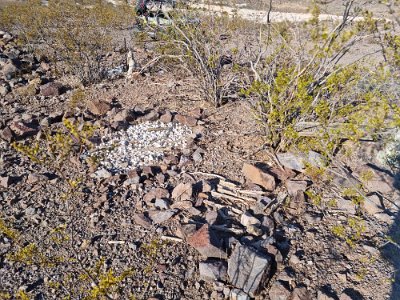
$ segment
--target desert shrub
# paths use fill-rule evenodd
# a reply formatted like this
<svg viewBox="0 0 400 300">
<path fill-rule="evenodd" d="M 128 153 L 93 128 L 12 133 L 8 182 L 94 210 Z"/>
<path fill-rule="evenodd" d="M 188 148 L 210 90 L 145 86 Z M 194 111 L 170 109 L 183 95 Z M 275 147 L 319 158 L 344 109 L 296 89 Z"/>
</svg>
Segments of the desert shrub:
<svg viewBox="0 0 400 300">
<path fill-rule="evenodd" d="M 356 45 L 374 36 L 378 32 L 379 22 L 366 12 L 361 19 L 355 21 L 350 17 L 353 1 L 348 1 L 342 21 L 332 24 L 319 21 L 319 10 L 315 6 L 312 11 L 314 17 L 305 24 L 298 25 L 290 24 L 269 25 L 268 36 L 265 36 L 263 61 L 254 70 L 256 80 L 240 92 L 251 101 L 256 117 L 263 128 L 267 142 L 278 152 L 293 147 L 306 151 L 312 149 L 331 157 L 335 154 L 343 141 L 349 139 L 355 141 L 365 138 L 376 139 L 386 130 L 400 125 L 400 118 L 396 88 L 397 84 L 392 82 L 393 69 L 384 65 L 376 54 L 381 50 L 372 48 L 371 52 L 359 57 L 352 51 Z M 349 61 L 345 55 L 351 52 L 356 58 Z"/>
<path fill-rule="evenodd" d="M 243 80 L 243 72 L 248 52 L 244 51 L 244 47 L 250 47 L 246 40 L 255 36 L 245 33 L 254 29 L 254 24 L 242 20 L 236 16 L 230 17 L 226 15 L 190 9 L 172 12 L 167 18 L 170 24 L 157 32 L 157 40 L 156 55 L 170 59 L 162 61 L 167 64 L 171 62 L 177 66 L 177 60 L 180 68 L 187 72 L 187 74 L 196 80 L 198 90 L 203 97 L 217 107 L 230 98 L 236 97 Z M 239 33 L 243 38 L 238 39 Z"/>
<path fill-rule="evenodd" d="M 16 34 L 20 44 L 58 64 L 58 71 L 64 73 L 71 73 L 75 75 L 85 84 L 100 80 L 104 75 L 105 62 L 107 52 L 112 51 L 118 44 L 122 45 L 122 40 L 118 36 L 118 31 L 133 22 L 133 9 L 125 5 L 114 6 L 104 1 L 86 0 L 77 2 L 65 0 L 50 0 L 48 5 L 43 5 L 40 0 L 29 0 L 21 3 L 9 4 L 0 11 L 0 27 Z"/>
<path fill-rule="evenodd" d="M 386 62 L 387 61 L 395 67 L 400 68 L 400 37 L 399 33 L 400 21 L 400 1 L 396 0 L 384 0 L 380 2 L 387 5 L 389 15 L 392 22 L 388 22 L 385 27 L 386 31 L 383 37 L 379 40 L 384 44 L 383 50 Z"/>
<path fill-rule="evenodd" d="M 55 132 L 49 130 L 43 134 L 43 138 L 25 143 L 14 142 L 12 145 L 15 149 L 26 156 L 35 163 L 48 167 L 56 172 L 61 177 L 67 181 L 74 190 L 78 181 L 76 178 L 70 178 L 72 177 L 63 170 L 67 162 L 74 156 L 77 160 L 84 150 L 91 147 L 90 139 L 93 135 L 96 128 L 92 125 L 88 123 L 81 123 L 75 122 L 69 119 L 63 119 L 63 127 Z"/>
</svg>

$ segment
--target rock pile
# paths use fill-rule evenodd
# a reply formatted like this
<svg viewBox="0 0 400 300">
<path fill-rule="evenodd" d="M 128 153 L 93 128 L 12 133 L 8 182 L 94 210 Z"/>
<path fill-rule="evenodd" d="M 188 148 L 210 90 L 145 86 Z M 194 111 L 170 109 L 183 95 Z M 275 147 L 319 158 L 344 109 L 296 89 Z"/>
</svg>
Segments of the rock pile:
<svg viewBox="0 0 400 300">
<path fill-rule="evenodd" d="M 99 168 L 92 174 L 93 186 L 106 192 L 97 198 L 93 206 L 86 209 L 92 227 L 100 223 L 99 214 L 108 214 L 113 201 L 108 191 L 113 190 L 116 184 L 123 190 L 119 192 L 125 200 L 135 199 L 135 211 L 125 211 L 124 217 L 135 225 L 146 229 L 151 228 L 161 234 L 163 238 L 175 242 L 184 242 L 197 251 L 201 258 L 197 263 L 199 279 L 214 285 L 215 293 L 212 298 L 247 299 L 254 297 L 268 297 L 273 300 L 284 299 L 310 299 L 309 291 L 301 285 L 294 284 L 293 274 L 286 268 L 284 262 L 290 259 L 290 263 L 300 262 L 296 255 L 289 256 L 290 250 L 291 229 L 285 222 L 285 214 L 296 216 L 304 214 L 306 207 L 305 192 L 311 183 L 302 176 L 305 159 L 290 153 L 279 155 L 278 159 L 284 167 L 278 168 L 259 163 L 255 164 L 243 163 L 242 173 L 247 182 L 247 190 L 242 185 L 212 174 L 189 172 L 202 157 L 203 150 L 196 144 L 198 136 L 192 132 L 201 131 L 201 118 L 166 111 L 162 112 L 140 108 L 127 109 L 115 108 L 111 103 L 98 103 L 91 104 L 86 116 L 89 121 L 92 115 L 102 114 L 101 124 L 105 125 L 101 137 L 102 142 L 90 155 L 106 148 Z M 13 137 L 24 138 L 36 134 L 45 121 L 33 116 L 25 116 L 9 121 L 1 133 L 4 139 L 8 129 Z M 0 187 L 7 188 L 16 184 L 16 178 L 9 176 L 1 176 Z M 30 174 L 26 180 L 30 185 L 49 178 L 42 174 Z M 57 126 L 63 115 L 59 113 L 47 118 L 46 124 Z M 317 154 L 309 154 L 309 163 L 316 163 L 321 159 Z M 92 122 L 100 122 L 93 117 Z"/>
<path fill-rule="evenodd" d="M 115 218 L 122 223 L 113 225 L 116 232 L 125 226 L 138 232 L 150 232 L 179 245 L 177 249 L 188 248 L 199 256 L 183 259 L 188 265 L 195 264 L 195 270 L 188 270 L 183 281 L 193 283 L 199 294 L 205 284 L 211 285 L 213 292 L 202 297 L 216 299 L 248 299 L 252 298 L 277 300 L 302 299 L 330 299 L 325 293 L 311 288 L 312 282 L 296 280 L 296 269 L 318 271 L 319 261 L 304 254 L 302 249 L 293 247 L 296 237 L 303 227 L 286 223 L 288 218 L 302 216 L 311 227 L 322 219 L 322 214 L 308 212 L 305 192 L 312 183 L 303 173 L 307 165 L 322 166 L 325 162 L 322 156 L 314 152 L 301 156 L 290 153 L 281 153 L 276 156 L 281 167 L 273 167 L 259 163 L 244 163 L 241 172 L 246 184 L 231 181 L 215 174 L 196 172 L 196 168 L 202 161 L 206 151 L 197 143 L 205 130 L 202 109 L 197 109 L 185 115 L 165 110 L 160 111 L 142 107 L 122 108 L 116 101 L 94 100 L 87 102 L 87 110 L 75 114 L 70 112 L 54 112 L 47 114 L 21 113 L 17 105 L 8 116 L 0 111 L 0 138 L 8 143 L 40 135 L 43 128 L 57 129 L 64 117 L 80 122 L 88 122 L 100 128 L 95 148 L 83 155 L 79 163 L 84 164 L 85 157 L 99 155 L 100 168 L 88 171 L 87 198 L 82 208 L 89 224 L 87 236 L 103 230 L 106 217 Z M 14 37 L 0 31 L 0 98 L 9 101 L 19 95 L 46 98 L 61 95 L 66 88 L 59 83 L 50 80 L 49 66 L 43 61 L 14 47 Z M 35 224 L 41 224 L 48 221 L 45 216 L 49 207 L 25 202 L 29 197 L 20 198 L 20 185 L 24 183 L 30 192 L 38 191 L 40 185 L 48 181 L 57 182 L 57 177 L 46 170 L 34 171 L 38 167 L 33 167 L 29 174 L 14 172 L 16 157 L 7 153 L 0 156 L 0 164 L 4 170 L 0 174 L 0 190 L 7 190 L 1 209 L 5 211 L 11 206 L 25 217 L 34 220 Z M 386 224 L 392 221 L 381 195 L 393 195 L 393 200 L 398 201 L 398 193 L 394 191 L 390 176 L 380 174 L 378 170 L 373 170 L 373 178 L 365 185 L 373 194 L 369 194 L 362 210 Z M 352 215 L 362 211 L 349 200 L 341 199 L 337 203 L 337 211 Z M 136 244 L 129 242 L 129 252 L 115 251 L 116 260 L 124 261 L 128 255 L 137 250 Z M 370 166 L 362 165 L 353 170 L 351 175 L 359 178 Z M 93 241 L 93 256 L 97 257 L 99 244 Z M 154 283 L 154 289 L 163 290 L 163 284 L 158 281 Z M 313 240 L 316 229 L 304 233 Z M 347 278 L 342 272 L 337 276 L 344 282 Z M 332 173 L 334 183 L 343 181 Z M 171 257 L 165 256 L 165 260 L 173 265 Z M 178 299 L 173 295 L 165 299 Z M 166 269 L 165 265 L 156 268 Z"/>
</svg>

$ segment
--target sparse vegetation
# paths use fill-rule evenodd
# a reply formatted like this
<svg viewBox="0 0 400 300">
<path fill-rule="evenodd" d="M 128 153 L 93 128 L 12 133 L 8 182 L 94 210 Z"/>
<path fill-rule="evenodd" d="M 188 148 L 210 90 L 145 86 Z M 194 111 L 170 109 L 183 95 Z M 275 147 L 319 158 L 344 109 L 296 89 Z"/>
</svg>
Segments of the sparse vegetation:
<svg viewBox="0 0 400 300">
<path fill-rule="evenodd" d="M 336 24 L 332 29 L 322 22 L 318 21 L 319 9 L 313 9 L 314 18 L 297 31 L 285 25 L 279 27 L 271 25 L 272 37 L 265 39 L 267 56 L 265 60 L 266 64 L 255 70 L 257 80 L 253 81 L 250 86 L 242 91 L 243 95 L 252 99 L 257 117 L 261 125 L 265 127 L 267 142 L 278 151 L 294 148 L 302 151 L 315 150 L 330 158 L 337 152 L 342 142 L 349 139 L 355 141 L 365 138 L 378 138 L 385 130 L 399 126 L 398 101 L 397 94 L 392 90 L 384 87 L 393 74 L 378 62 L 374 63 L 373 53 L 368 53 L 352 62 L 342 62 L 343 58 L 353 47 L 373 34 L 378 26 L 376 21 L 369 15 L 365 15 L 365 19 L 351 24 L 348 16 L 354 1 L 349 1 L 341 23 Z M 312 45 L 306 44 L 302 40 L 311 41 Z M 268 47 L 275 48 L 268 51 Z M 368 59 L 368 63 L 362 62 Z"/>
<path fill-rule="evenodd" d="M 332 233 L 336 236 L 346 241 L 346 242 L 351 248 L 355 247 L 357 242 L 359 242 L 362 237 L 362 235 L 365 231 L 366 230 L 365 225 L 363 220 L 357 217 L 349 217 L 347 220 L 345 225 L 340 224 L 332 227 Z"/>
<path fill-rule="evenodd" d="M 369 192 L 366 187 L 376 174 L 369 169 L 354 176 L 350 167 L 337 163 L 338 152 L 348 159 L 352 155 L 343 142 L 348 141 L 358 145 L 364 141 L 384 143 L 400 126 L 399 74 L 400 56 L 399 20 L 396 16 L 399 0 L 385 1 L 393 21 L 377 19 L 372 13 L 358 8 L 353 0 L 345 0 L 343 19 L 332 22 L 320 20 L 321 11 L 316 4 L 310 10 L 312 18 L 306 22 L 265 22 L 261 24 L 241 18 L 235 11 L 231 15 L 186 7 L 165 14 L 164 25 L 136 21 L 133 8 L 125 4 L 115 5 L 102 0 L 49 0 L 47 6 L 39 0 L 29 0 L 0 7 L 0 28 L 16 34 L 18 47 L 33 55 L 34 64 L 49 62 L 51 66 L 10 83 L 5 93 L 14 113 L 25 115 L 0 122 L 1 138 L 18 123 L 21 131 L 32 117 L 19 107 L 21 103 L 14 99 L 14 86 L 21 87 L 18 96 L 50 107 L 51 97 L 37 94 L 42 83 L 71 75 L 79 79 L 80 87 L 73 90 L 62 99 L 65 110 L 53 124 L 39 126 L 40 119 L 30 122 L 39 128 L 28 140 L 23 137 L 6 145 L 18 163 L 31 169 L 29 174 L 42 172 L 48 194 L 36 203 L 34 186 L 41 179 L 23 176 L 32 191 L 21 196 L 34 198 L 28 204 L 18 205 L 19 197 L 0 197 L 1 201 L 18 212 L 0 214 L 0 239 L 6 246 L 1 249 L 1 262 L 16 270 L 43 274 L 43 289 L 61 299 L 124 299 L 161 292 L 173 271 L 180 285 L 176 294 L 170 293 L 169 298 L 194 296 L 185 292 L 199 265 L 195 258 L 186 259 L 188 244 L 182 243 L 171 251 L 163 238 L 181 243 L 206 223 L 236 242 L 269 254 L 274 264 L 287 264 L 287 259 L 277 260 L 291 247 L 288 236 L 312 237 L 321 233 L 314 223 L 323 218 L 324 233 L 332 233 L 324 241 L 338 244 L 339 251 L 352 251 L 361 245 L 368 232 L 362 208 Z M 235 159 L 247 150 L 233 141 L 239 133 L 223 146 L 229 150 L 210 154 L 199 146 L 178 159 L 176 163 L 166 163 L 155 171 L 153 167 L 132 169 L 122 174 L 101 165 L 102 153 L 86 157 L 86 151 L 92 148 L 97 135 L 116 131 L 141 121 L 165 119 L 188 123 L 193 131 L 212 128 L 230 101 L 242 105 L 250 117 L 242 136 L 254 135 L 262 149 L 246 156 L 246 160 L 258 159 L 257 152 L 268 152 L 271 164 L 267 169 L 253 167 L 259 180 L 245 190 L 242 184 L 225 181 L 222 175 L 190 170 L 209 159 Z M 194 98 L 206 99 L 207 115 L 202 109 L 184 108 L 185 113 L 140 109 L 140 105 L 124 110 L 115 99 L 127 91 L 100 96 L 108 99 L 94 99 L 93 104 L 104 103 L 106 112 L 93 113 L 80 107 L 89 98 L 91 84 L 103 82 L 110 65 L 123 64 L 126 52 L 140 45 L 144 46 L 138 52 L 145 64 L 137 64 L 136 56 L 133 69 L 123 82 L 130 88 L 140 89 L 143 82 L 155 90 L 145 96 L 148 100 L 158 92 L 158 86 L 167 86 L 173 98 L 182 78 L 189 77 Z M 315 164 L 303 159 L 301 168 L 285 166 L 278 158 L 278 152 L 308 153 L 312 150 L 324 162 Z M 0 286 L 0 299 L 34 299 L 29 280 L 23 277 L 16 285 L 4 290 Z M 399 145 L 397 140 L 385 159 L 394 174 L 400 169 Z M 176 197 L 172 184 L 183 178 L 174 175 L 183 170 L 189 180 L 201 183 L 201 187 L 184 182 L 185 191 Z M 140 266 L 130 266 L 129 259 L 113 264 L 109 250 L 115 246 L 114 253 L 129 253 Z M 301 222 L 292 227 L 286 224 L 286 215 L 296 210 L 308 216 L 295 215 Z M 213 257 L 231 255 L 233 249 L 230 240 L 223 245 Z M 146 239 L 132 242 L 130 234 L 139 223 Z M 344 202 L 350 206 L 352 216 L 337 211 L 337 207 Z M 354 277 L 363 281 L 369 272 L 363 266 Z M 217 184 L 195 177 L 200 174 L 222 180 Z M 226 133 L 225 128 L 204 136 L 211 139 Z M 13 178 L 5 175 L 0 187 L 8 188 Z M 202 280 L 194 295 L 205 294 L 206 286 Z M 123 42 L 125 34 L 134 35 L 137 44 Z M 153 79 L 166 74 L 171 75 L 162 83 Z M 293 200 L 287 210 L 279 206 L 289 199 Z M 356 53 L 364 45 L 370 46 L 371 51 Z M 173 252 L 168 259 L 159 259 L 168 251 Z M 339 177 L 351 187 L 341 187 Z M 313 269 L 313 260 L 307 260 L 306 266 Z M 205 123 L 199 115 L 211 116 Z M 168 94 L 160 107 L 171 100 Z M 377 203 L 370 211 L 382 209 Z M 235 162 L 221 169 L 238 166 Z M 104 174 L 95 173 L 100 165 Z M 158 220 L 149 213 L 161 214 Z M 261 245 L 267 235 L 269 244 Z M 367 235 L 377 241 L 382 237 Z M 146 281 L 152 273 L 154 282 Z M 40 218 L 49 212 L 52 217 Z M 0 152 L 0 167 L 4 157 Z M 129 27 L 136 22 L 135 31 Z M 17 138 L 12 133 L 9 141 Z M 219 271 L 227 264 L 224 260 Z M 109 225 L 114 222 L 118 230 Z M 288 182 L 293 185 L 290 193 Z"/>
<path fill-rule="evenodd" d="M 0 27 L 18 35 L 19 43 L 39 55 L 47 58 L 57 66 L 56 72 L 60 74 L 74 74 L 84 84 L 99 82 L 105 75 L 107 65 L 107 53 L 123 45 L 123 40 L 115 35 L 115 30 L 121 30 L 132 24 L 133 16 L 133 9 L 126 5 L 115 6 L 105 1 L 86 0 L 77 2 L 65 0 L 50 0 L 46 6 L 39 0 L 29 0 L 8 5 L 0 11 Z"/>
</svg>

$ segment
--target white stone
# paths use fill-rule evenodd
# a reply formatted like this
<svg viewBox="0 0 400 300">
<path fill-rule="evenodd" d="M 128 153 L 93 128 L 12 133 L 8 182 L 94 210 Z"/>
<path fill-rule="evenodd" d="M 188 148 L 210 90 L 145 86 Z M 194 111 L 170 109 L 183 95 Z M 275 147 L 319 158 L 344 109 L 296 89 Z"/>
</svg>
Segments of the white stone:
<svg viewBox="0 0 400 300">
<path fill-rule="evenodd" d="M 135 169 L 138 166 L 148 165 L 163 159 L 165 153 L 175 149 L 185 149 L 187 137 L 192 133 L 188 127 L 177 123 L 162 123 L 157 121 L 155 122 L 146 122 L 131 126 L 125 131 L 120 131 L 105 135 L 102 139 L 101 143 L 89 152 L 84 154 L 83 158 L 94 156 L 100 157 L 100 165 L 114 173 L 120 173 Z"/>
</svg>

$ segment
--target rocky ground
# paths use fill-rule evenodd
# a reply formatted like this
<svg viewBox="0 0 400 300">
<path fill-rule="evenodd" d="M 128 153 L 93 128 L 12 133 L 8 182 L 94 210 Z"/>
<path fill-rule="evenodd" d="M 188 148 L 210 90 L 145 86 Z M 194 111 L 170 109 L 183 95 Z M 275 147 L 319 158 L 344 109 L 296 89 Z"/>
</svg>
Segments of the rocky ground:
<svg viewBox="0 0 400 300">
<path fill-rule="evenodd" d="M 0 138 L 0 204 L 1 208 L 0 243 L 0 296 L 15 295 L 21 289 L 34 299 L 58 299 L 68 295 L 77 300 L 86 279 L 81 273 L 90 270 L 100 261 L 101 266 L 118 274 L 129 269 L 133 272 L 119 283 L 121 290 L 110 292 L 110 298 L 129 299 L 205 299 L 398 299 L 399 238 L 397 229 L 400 194 L 394 174 L 376 158 L 384 146 L 369 142 L 355 146 L 351 157 L 344 155 L 323 174 L 310 172 L 305 163 L 316 166 L 324 162 L 317 152 L 303 156 L 293 153 L 272 154 L 264 147 L 262 138 L 245 102 L 232 102 L 217 110 L 199 98 L 189 78 L 174 76 L 164 72 L 113 79 L 86 89 L 87 100 L 74 106 L 72 100 L 75 90 L 62 79 L 54 77 L 51 64 L 23 51 L 16 46 L 12 35 L 2 32 L 0 36 Z M 37 164 L 11 147 L 13 141 L 28 143 L 62 127 L 64 118 L 80 124 L 87 122 L 96 128 L 92 143 L 101 148 L 113 137 L 123 136 L 129 146 L 118 151 L 110 146 L 105 154 L 108 164 L 89 164 L 82 153 L 66 158 L 61 166 L 67 178 L 79 178 L 80 184 L 73 194 L 65 196 L 68 186 L 53 164 Z M 365 173 L 370 175 L 364 183 L 365 202 L 361 206 L 340 195 L 342 190 L 364 181 Z M 33 256 L 16 257 L 17 250 L 34 243 L 40 250 Z M 177 143 L 163 143 L 169 136 L 168 128 L 180 128 L 172 138 Z M 134 164 L 122 159 L 133 153 L 143 158 Z M 160 140 L 156 146 L 139 140 L 150 138 Z M 133 142 L 128 133 L 140 131 Z M 14 230 L 21 238 L 12 237 L 7 228 Z M 57 260 L 58 264 L 48 263 L 49 259 Z M 110 163 L 118 160 L 118 168 Z"/>
</svg>

